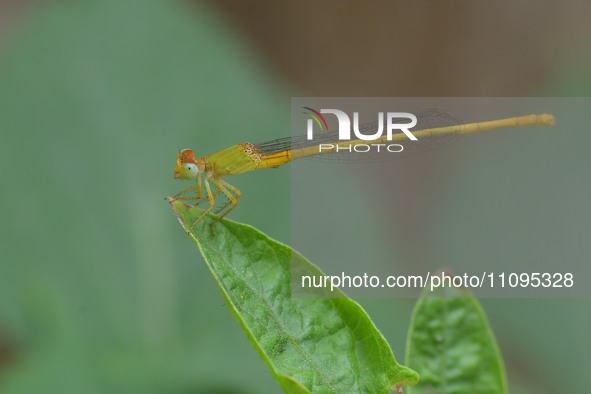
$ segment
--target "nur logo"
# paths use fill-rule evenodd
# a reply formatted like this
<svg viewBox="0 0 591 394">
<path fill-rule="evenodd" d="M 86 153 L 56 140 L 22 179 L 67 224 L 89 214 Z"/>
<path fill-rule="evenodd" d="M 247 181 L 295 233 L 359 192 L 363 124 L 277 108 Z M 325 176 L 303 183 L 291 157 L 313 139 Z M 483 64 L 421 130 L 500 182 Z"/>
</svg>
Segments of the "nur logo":
<svg viewBox="0 0 591 394">
<path fill-rule="evenodd" d="M 382 142 L 392 141 L 393 135 L 397 135 L 397 140 L 400 140 L 400 130 L 410 141 L 418 141 L 417 137 L 411 133 L 410 129 L 417 125 L 417 118 L 414 114 L 405 112 L 379 112 L 376 127 L 365 128 L 359 125 L 359 112 L 353 112 L 353 123 L 344 111 L 336 109 L 321 109 L 318 111 L 309 107 L 301 107 L 305 110 L 304 114 L 310 116 L 307 120 L 307 139 L 310 141 L 314 140 L 314 124 L 318 125 L 321 131 L 328 132 L 328 124 L 323 114 L 331 114 L 335 116 L 338 122 L 338 141 L 351 141 L 358 140 L 375 142 L 370 144 L 361 144 L 357 142 L 349 144 L 319 144 L 319 151 L 324 151 L 329 150 L 337 152 L 341 150 L 360 152 L 367 152 L 375 148 L 380 152 L 380 147 L 384 147 L 391 152 L 399 152 L 403 150 L 402 145 L 398 144 L 387 145 Z M 319 139 L 326 143 L 327 136 L 325 135 Z M 386 134 L 384 138 L 384 128 Z M 352 138 L 352 131 L 354 135 Z"/>
</svg>

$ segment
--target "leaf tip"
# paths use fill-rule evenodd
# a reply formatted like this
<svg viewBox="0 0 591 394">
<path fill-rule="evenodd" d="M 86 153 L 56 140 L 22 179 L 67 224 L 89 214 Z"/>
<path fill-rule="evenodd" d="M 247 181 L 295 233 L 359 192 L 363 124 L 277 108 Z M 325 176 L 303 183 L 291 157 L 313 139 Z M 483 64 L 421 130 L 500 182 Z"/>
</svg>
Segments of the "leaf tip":
<svg viewBox="0 0 591 394">
<path fill-rule="evenodd" d="M 394 386 L 394 392 L 397 394 L 403 394 L 403 388 L 408 385 L 409 381 L 405 380 L 399 383 Z"/>
<path fill-rule="evenodd" d="M 185 210 L 188 208 L 187 205 L 177 200 L 172 197 L 165 197 L 165 200 L 168 201 L 171 207 L 174 214 L 181 225 L 183 229 L 186 233 L 189 233 L 189 230 L 185 224 L 185 222 L 183 219 L 182 215 L 181 210 Z"/>
</svg>

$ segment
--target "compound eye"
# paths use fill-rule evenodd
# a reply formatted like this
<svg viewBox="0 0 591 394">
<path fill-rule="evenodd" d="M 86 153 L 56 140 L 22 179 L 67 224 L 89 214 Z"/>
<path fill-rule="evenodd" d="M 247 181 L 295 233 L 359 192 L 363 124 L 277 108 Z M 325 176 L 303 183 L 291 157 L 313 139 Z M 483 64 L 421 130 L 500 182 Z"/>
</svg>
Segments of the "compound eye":
<svg viewBox="0 0 591 394">
<path fill-rule="evenodd" d="M 192 179 L 196 178 L 199 172 L 198 168 L 195 164 L 191 163 L 186 163 L 182 165 L 181 176 L 184 179 Z"/>
</svg>

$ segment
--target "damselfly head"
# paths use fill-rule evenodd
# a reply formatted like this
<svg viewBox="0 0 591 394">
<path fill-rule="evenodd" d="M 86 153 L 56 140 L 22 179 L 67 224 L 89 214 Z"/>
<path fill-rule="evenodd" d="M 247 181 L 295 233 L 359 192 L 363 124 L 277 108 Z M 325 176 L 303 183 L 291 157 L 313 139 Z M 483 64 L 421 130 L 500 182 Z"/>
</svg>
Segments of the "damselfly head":
<svg viewBox="0 0 591 394">
<path fill-rule="evenodd" d="M 195 156 L 193 151 L 189 149 L 184 149 L 179 152 L 177 159 L 176 165 L 174 171 L 174 177 L 177 179 L 182 179 L 187 180 L 196 179 L 199 174 L 202 170 L 195 159 Z"/>
<path fill-rule="evenodd" d="M 190 162 L 194 162 L 195 156 L 193 150 L 189 149 L 182 149 L 184 150 L 179 150 L 179 153 L 177 158 L 177 162 L 184 163 Z"/>
</svg>

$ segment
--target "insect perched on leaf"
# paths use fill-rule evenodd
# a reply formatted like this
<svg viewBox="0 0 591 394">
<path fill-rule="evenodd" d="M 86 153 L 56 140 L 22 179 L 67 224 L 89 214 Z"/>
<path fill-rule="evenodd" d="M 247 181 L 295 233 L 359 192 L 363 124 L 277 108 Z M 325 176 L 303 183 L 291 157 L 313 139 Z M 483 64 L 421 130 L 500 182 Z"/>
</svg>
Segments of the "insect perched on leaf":
<svg viewBox="0 0 591 394">
<path fill-rule="evenodd" d="M 350 152 L 359 146 L 375 146 L 402 141 L 407 138 L 403 133 L 393 134 L 389 140 L 386 135 L 374 140 L 338 140 L 338 132 L 328 132 L 321 136 L 319 140 L 311 141 L 304 137 L 289 137 L 258 144 L 246 142 L 231 146 L 218 152 L 206 156 L 196 157 L 192 149 L 181 150 L 178 155 L 174 173 L 176 179 L 195 181 L 194 184 L 178 193 L 174 198 L 179 200 L 192 202 L 196 206 L 208 201 L 209 205 L 195 222 L 192 227 L 214 209 L 216 197 L 222 193 L 229 200 L 214 212 L 219 215 L 217 221 L 236 208 L 241 194 L 240 190 L 225 181 L 226 177 L 237 175 L 250 171 L 277 167 L 299 158 L 320 155 L 324 156 L 339 155 L 344 151 Z M 535 114 L 490 121 L 462 124 L 449 124 L 449 117 L 440 112 L 418 115 L 419 122 L 413 130 L 413 135 L 419 139 L 435 139 L 447 136 L 488 131 L 498 129 L 531 126 L 550 126 L 554 124 L 554 116 L 549 114 Z M 196 197 L 184 196 L 192 192 L 196 192 Z M 319 142 L 324 145 L 324 149 L 319 149 Z"/>
</svg>

